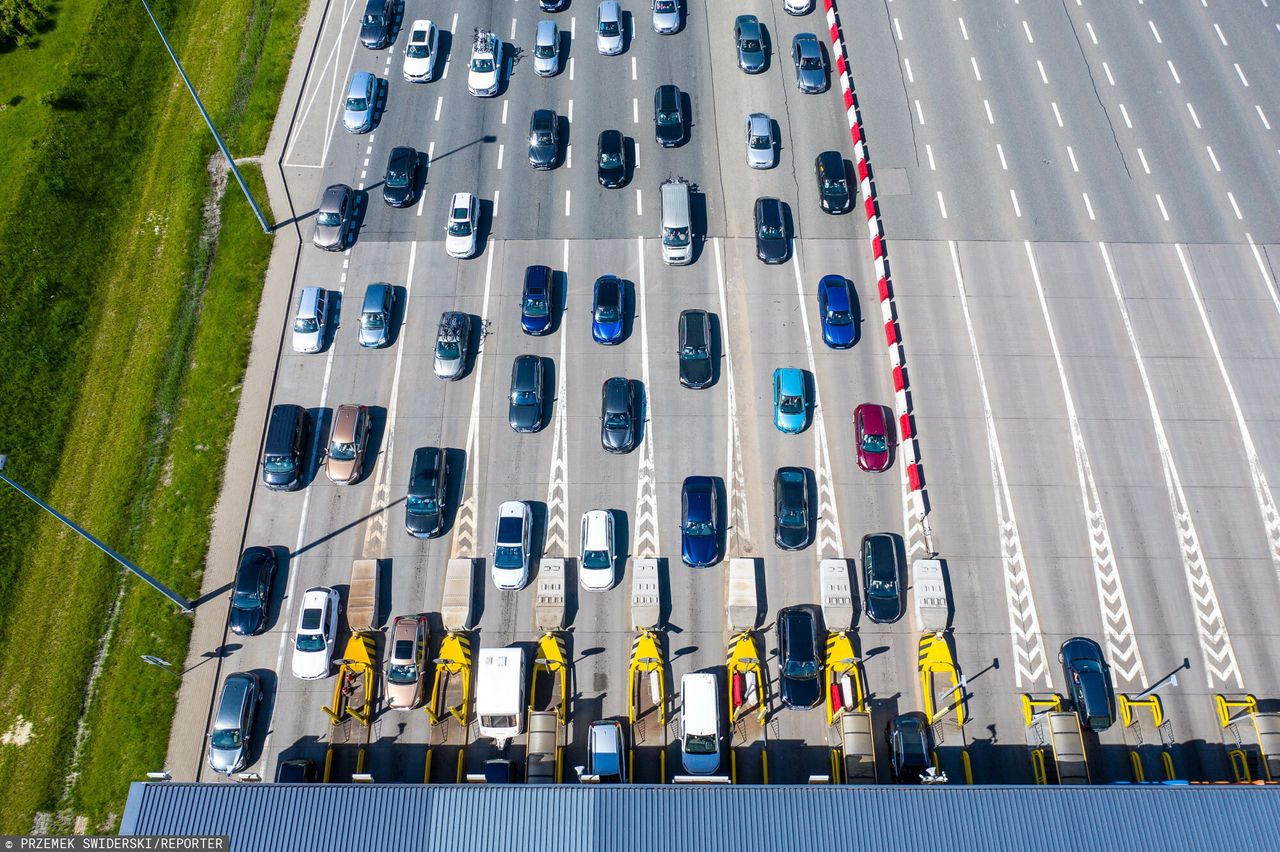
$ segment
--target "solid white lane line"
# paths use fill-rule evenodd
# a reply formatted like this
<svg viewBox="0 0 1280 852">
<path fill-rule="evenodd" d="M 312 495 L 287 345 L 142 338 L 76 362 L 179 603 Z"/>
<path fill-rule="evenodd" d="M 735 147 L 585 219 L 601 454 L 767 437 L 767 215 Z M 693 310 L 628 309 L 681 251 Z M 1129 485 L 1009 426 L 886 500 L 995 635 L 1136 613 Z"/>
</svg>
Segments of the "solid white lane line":
<svg viewBox="0 0 1280 852">
<path fill-rule="evenodd" d="M 748 512 L 745 503 L 746 482 L 742 466 L 742 454 L 736 416 L 736 395 L 732 351 L 730 343 L 726 288 L 720 241 L 718 237 L 713 239 L 713 250 L 716 262 L 717 287 L 719 300 L 722 353 L 724 368 L 722 376 L 727 386 L 727 441 L 728 455 L 725 483 L 731 533 L 731 551 L 740 553 L 752 551 Z"/>
<path fill-rule="evenodd" d="M 1227 196 L 1233 210 L 1236 216 L 1237 220 L 1242 220 L 1243 216 L 1232 192 L 1228 191 Z"/>
<path fill-rule="evenodd" d="M 570 33 L 571 35 L 571 41 L 576 39 L 576 16 L 572 16 L 571 19 Z"/>
<path fill-rule="evenodd" d="M 926 143 L 925 147 L 930 169 L 936 171 L 936 165 L 934 159 L 932 150 L 930 145 Z"/>
<path fill-rule="evenodd" d="M 948 217 L 944 199 L 941 191 L 936 191 L 937 198 L 942 218 L 946 219 Z"/>
<path fill-rule="evenodd" d="M 1202 129 L 1202 127 L 1197 114 L 1194 108 L 1190 102 L 1186 102 L 1186 107 L 1197 129 Z"/>
<path fill-rule="evenodd" d="M 569 99 L 567 103 L 567 119 L 570 124 L 573 120 L 573 100 Z"/>
<path fill-rule="evenodd" d="M 660 526 L 657 513 L 656 474 L 653 433 L 655 419 L 649 415 L 643 426 L 644 438 L 639 448 L 633 552 L 637 558 L 656 558 L 661 555 L 660 540 Z M 648 414 L 651 383 L 646 294 L 647 290 L 644 261 L 644 241 L 642 237 L 636 237 L 637 259 L 637 308 L 641 347 L 641 381 L 644 391 L 644 410 Z"/>
<path fill-rule="evenodd" d="M 981 75 L 976 61 L 976 57 L 971 57 L 970 59 L 973 72 L 977 81 L 981 82 Z"/>
<path fill-rule="evenodd" d="M 1181 80 L 1171 59 L 1167 61 L 1167 65 L 1172 75 L 1175 82 L 1179 85 L 1181 85 Z"/>
<path fill-rule="evenodd" d="M 1087 193 L 1082 193 L 1083 200 L 1087 210 L 1090 220 L 1096 220 L 1096 218 Z"/>
<path fill-rule="evenodd" d="M 1233 679 L 1238 689 L 1243 685 L 1231 642 L 1197 532 L 1193 515 L 1187 503 L 1156 401 L 1112 262 L 1104 243 L 1098 243 L 1146 396 L 1173 516 L 1174 527 L 1179 539 L 1181 559 L 1195 617 L 1197 636 L 1206 672 L 1207 686 L 1212 690 L 1217 682 L 1226 683 Z"/>
<path fill-rule="evenodd" d="M 1003 170 L 1008 170 L 1008 167 L 1001 143 L 996 143 L 996 147 L 1000 162 Z"/>
<path fill-rule="evenodd" d="M 1066 148 L 1074 173 L 1080 171 L 1072 146 L 1068 145 Z"/>
<path fill-rule="evenodd" d="M 1156 192 L 1155 199 L 1159 207 L 1162 217 L 1166 222 L 1171 220 L 1160 194 Z"/>
<path fill-rule="evenodd" d="M 1042 680 L 1047 688 L 1052 688 L 1052 678 L 1045 651 L 1027 565 L 1022 546 L 980 355 L 966 294 L 956 243 L 949 241 L 955 279 L 966 327 L 983 406 L 989 459 L 1000 540 L 1000 549 L 1007 608 L 1010 622 L 1010 636 L 1014 651 L 1015 679 L 1018 688 Z"/>
<path fill-rule="evenodd" d="M 1107 78 L 1110 85 L 1114 87 L 1116 84 L 1114 78 L 1107 62 L 1103 60 L 1102 66 Z"/>
<path fill-rule="evenodd" d="M 1024 246 L 1052 350 L 1067 413 L 1093 565 L 1095 582 L 1108 659 L 1114 671 L 1127 681 L 1146 687 L 1146 675 L 1107 523 L 1093 473 L 1083 434 L 1067 378 L 1064 361 L 1057 340 L 1031 242 L 1024 240 Z"/>
<path fill-rule="evenodd" d="M 516 35 L 517 20 L 514 16 L 511 21 L 510 37 L 508 39 L 514 43 Z"/>
<path fill-rule="evenodd" d="M 1222 170 L 1218 162 L 1211 146 L 1206 145 L 1206 150 L 1216 171 L 1221 172 Z"/>
<path fill-rule="evenodd" d="M 1234 62 L 1234 67 L 1241 81 L 1245 87 L 1249 87 L 1249 84 L 1239 64 Z"/>
<path fill-rule="evenodd" d="M 1136 149 L 1142 166 L 1146 174 L 1150 175 L 1151 171 L 1142 148 L 1140 147 Z"/>
<path fill-rule="evenodd" d="M 1028 22 L 1026 20 L 1022 20 L 1022 25 L 1024 32 L 1029 43 L 1035 43 L 1030 30 Z"/>
<path fill-rule="evenodd" d="M 1246 232 L 1246 237 L 1264 283 L 1276 309 L 1280 314 L 1280 295 L 1277 291 L 1277 287 L 1264 260 L 1260 251 L 1250 233 Z"/>
<path fill-rule="evenodd" d="M 1016 217 L 1021 218 L 1022 214 L 1015 190 L 1010 188 L 1009 192 Z"/>
</svg>

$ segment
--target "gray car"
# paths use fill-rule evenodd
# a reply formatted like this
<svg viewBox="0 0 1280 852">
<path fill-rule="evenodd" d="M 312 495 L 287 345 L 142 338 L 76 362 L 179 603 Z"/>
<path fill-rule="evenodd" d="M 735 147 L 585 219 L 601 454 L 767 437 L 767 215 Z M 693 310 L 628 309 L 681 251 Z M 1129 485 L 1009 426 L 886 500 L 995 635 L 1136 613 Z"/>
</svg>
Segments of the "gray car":
<svg viewBox="0 0 1280 852">
<path fill-rule="evenodd" d="M 553 21 L 547 20 L 539 21 L 536 31 L 535 42 L 533 54 L 535 71 L 540 76 L 546 77 L 555 75 L 559 69 L 559 44 L 560 38 L 557 25 Z"/>
<path fill-rule="evenodd" d="M 766 58 L 762 28 L 757 17 L 753 15 L 740 15 L 735 19 L 734 34 L 738 66 L 745 72 L 749 74 L 761 73 L 766 68 Z"/>
<path fill-rule="evenodd" d="M 532 113 L 530 126 L 528 159 L 530 167 L 540 170 L 548 170 L 554 168 L 558 160 L 559 144 L 558 136 L 559 122 L 558 115 L 551 109 L 538 109 Z"/>
<path fill-rule="evenodd" d="M 368 286 L 365 292 L 359 323 L 358 341 L 360 346 L 366 348 L 381 348 L 388 344 L 390 337 L 391 318 L 393 305 L 393 288 L 387 283 L 376 283 Z"/>
<path fill-rule="evenodd" d="M 652 18 L 652 25 L 655 32 L 661 34 L 673 34 L 678 32 L 681 23 L 680 0 L 651 0 Z"/>
<path fill-rule="evenodd" d="M 434 373 L 439 379 L 452 380 L 460 378 L 464 373 L 468 349 L 470 325 L 470 320 L 466 313 L 455 311 L 443 312 L 438 328 L 437 339 L 434 351 Z"/>
<path fill-rule="evenodd" d="M 534 355 L 526 354 L 516 358 L 513 364 L 509 401 L 509 425 L 514 431 L 522 433 L 537 432 L 544 424 L 543 413 L 544 407 L 544 367 L 542 359 Z"/>
<path fill-rule="evenodd" d="M 616 55 L 622 52 L 624 44 L 623 24 L 620 5 L 616 0 L 602 0 L 598 6 L 596 35 L 598 52 L 603 55 Z"/>
<path fill-rule="evenodd" d="M 224 682 L 209 737 L 208 764 L 214 771 L 227 775 L 237 773 L 247 765 L 249 756 L 249 742 L 253 734 L 254 718 L 261 695 L 261 686 L 259 676 L 251 671 L 230 674 Z"/>
<path fill-rule="evenodd" d="M 366 133 L 372 128 L 378 88 L 377 78 L 372 73 L 361 71 L 355 73 L 352 77 L 344 103 L 343 124 L 346 130 L 352 133 Z"/>
<path fill-rule="evenodd" d="M 346 247 L 355 206 L 355 194 L 351 187 L 344 184 L 335 184 L 326 188 L 316 213 L 313 242 L 318 248 L 331 251 L 340 251 Z"/>
<path fill-rule="evenodd" d="M 770 169 L 776 165 L 776 148 L 771 117 L 762 113 L 752 113 L 747 116 L 745 128 L 747 163 L 752 169 Z"/>
<path fill-rule="evenodd" d="M 797 77 L 797 87 L 803 93 L 822 93 L 827 87 L 827 70 L 823 52 L 816 36 L 811 33 L 799 33 L 793 39 L 792 53 Z"/>
</svg>

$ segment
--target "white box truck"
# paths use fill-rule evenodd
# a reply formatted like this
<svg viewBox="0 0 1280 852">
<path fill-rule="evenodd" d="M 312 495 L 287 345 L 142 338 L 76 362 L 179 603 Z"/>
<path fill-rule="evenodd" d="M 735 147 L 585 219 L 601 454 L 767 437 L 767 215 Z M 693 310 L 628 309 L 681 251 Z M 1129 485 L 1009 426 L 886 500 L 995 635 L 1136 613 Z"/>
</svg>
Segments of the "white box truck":
<svg viewBox="0 0 1280 852">
<path fill-rule="evenodd" d="M 523 733 L 528 681 L 525 666 L 525 654 L 519 647 L 481 648 L 477 676 L 476 701 L 480 736 L 493 738 L 501 746 L 511 739 Z"/>
</svg>

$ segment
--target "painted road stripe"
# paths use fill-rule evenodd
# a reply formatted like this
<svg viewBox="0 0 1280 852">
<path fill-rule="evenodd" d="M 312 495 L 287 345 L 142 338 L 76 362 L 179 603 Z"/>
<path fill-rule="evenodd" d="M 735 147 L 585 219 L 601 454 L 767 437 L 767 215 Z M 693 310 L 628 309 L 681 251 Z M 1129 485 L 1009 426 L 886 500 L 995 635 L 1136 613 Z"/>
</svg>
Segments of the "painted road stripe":
<svg viewBox="0 0 1280 852">
<path fill-rule="evenodd" d="M 568 502 L 567 419 L 566 410 L 567 390 L 566 349 L 567 333 L 563 328 L 559 335 L 560 345 L 553 417 L 553 445 L 548 477 L 546 531 L 543 553 L 549 556 L 568 557 L 568 523 L 567 508 Z M 569 244 L 567 239 L 563 243 L 562 267 L 567 273 Z"/>
<path fill-rule="evenodd" d="M 721 340 L 724 360 L 723 377 L 727 386 L 727 435 L 728 453 L 726 478 L 727 498 L 730 509 L 728 521 L 730 528 L 728 550 L 732 553 L 750 553 L 754 549 L 750 538 L 749 517 L 746 502 L 746 486 L 739 435 L 736 418 L 736 395 L 732 355 L 730 343 L 726 290 L 720 239 L 715 237 L 713 244 L 716 266 L 720 313 Z"/>
<path fill-rule="evenodd" d="M 644 439 L 639 448 L 633 552 L 637 558 L 657 558 L 661 555 L 656 487 L 656 470 L 653 435 L 656 419 L 647 417 L 643 427 Z M 637 261 L 637 306 L 642 352 L 641 380 L 643 387 L 643 411 L 649 413 L 650 367 L 646 301 L 646 281 L 644 263 L 644 238 L 636 237 Z"/>
<path fill-rule="evenodd" d="M 491 250 L 487 254 L 487 260 L 481 310 L 482 331 L 475 356 L 473 390 L 465 448 L 465 469 L 463 473 L 463 496 L 456 515 L 450 549 L 450 558 L 477 558 L 478 554 L 477 512 L 477 485 L 469 475 L 471 471 L 480 469 L 480 444 L 479 439 L 481 390 L 483 385 L 483 374 L 485 343 L 488 333 L 488 312 L 492 280 L 492 270 L 495 251 Z"/>
</svg>

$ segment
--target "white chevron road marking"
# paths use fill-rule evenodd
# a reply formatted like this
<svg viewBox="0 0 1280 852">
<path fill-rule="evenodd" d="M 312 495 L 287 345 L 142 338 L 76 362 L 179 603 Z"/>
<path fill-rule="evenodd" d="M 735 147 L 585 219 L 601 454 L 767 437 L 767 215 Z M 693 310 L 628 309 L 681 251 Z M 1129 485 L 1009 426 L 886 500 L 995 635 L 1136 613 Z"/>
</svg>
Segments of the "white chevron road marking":
<svg viewBox="0 0 1280 852">
<path fill-rule="evenodd" d="M 1051 674 L 1048 666 L 1027 567 L 1021 544 L 979 353 L 965 290 L 956 243 L 949 241 L 956 282 L 982 397 L 996 508 L 999 523 L 1004 580 L 1015 660 L 1015 679 L 1018 688 L 1043 680 L 1046 687 L 1052 688 Z"/>
<path fill-rule="evenodd" d="M 1180 553 L 1189 592 L 1192 599 L 1198 640 L 1206 669 L 1207 686 L 1211 689 L 1233 680 L 1237 688 L 1243 688 L 1242 677 L 1238 668 L 1231 641 L 1176 468 L 1156 402 L 1109 253 L 1104 243 L 1098 243 L 1147 398 L 1169 498 L 1179 539 Z"/>
<path fill-rule="evenodd" d="M 463 473 L 463 497 L 456 516 L 450 550 L 450 558 L 476 558 L 478 545 L 477 534 L 477 485 L 469 475 L 471 471 L 480 470 L 479 455 L 480 396 L 482 387 L 485 348 L 485 334 L 478 343 L 474 369 L 473 390 L 465 449 L 465 469 Z M 481 308 L 481 324 L 487 324 L 488 311 L 491 289 L 493 260 L 495 252 L 491 250 L 488 254 Z"/>
<path fill-rule="evenodd" d="M 656 480 L 653 447 L 653 420 L 649 415 L 650 362 L 649 357 L 649 341 L 647 331 L 646 285 L 644 263 L 644 241 L 642 237 L 637 237 L 638 272 L 637 277 L 637 309 L 639 316 L 642 357 L 641 383 L 644 389 L 643 407 L 647 422 L 643 424 L 644 438 L 639 448 L 635 518 L 634 551 L 637 558 L 657 558 L 661 555 L 657 509 Z"/>
<path fill-rule="evenodd" d="M 567 510 L 568 495 L 567 426 L 567 369 L 566 350 L 567 334 L 564 330 L 559 334 L 560 350 L 556 370 L 557 383 L 553 417 L 553 448 L 548 479 L 547 504 L 547 526 L 543 553 L 552 556 L 568 556 L 568 544 L 569 540 Z M 568 241 L 564 240 L 562 268 L 568 269 Z"/>
<path fill-rule="evenodd" d="M 724 363 L 724 376 L 727 386 L 727 438 L 729 455 L 727 464 L 726 485 L 728 490 L 729 516 L 729 533 L 728 548 L 730 555 L 748 555 L 753 549 L 750 532 L 748 508 L 746 502 L 746 483 L 743 469 L 741 448 L 736 416 L 737 411 L 732 352 L 730 344 L 726 290 L 720 240 L 713 239 L 720 304 L 720 323 Z"/>
</svg>

